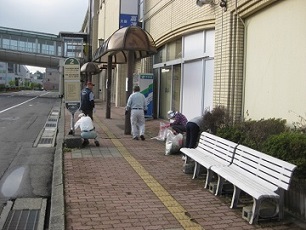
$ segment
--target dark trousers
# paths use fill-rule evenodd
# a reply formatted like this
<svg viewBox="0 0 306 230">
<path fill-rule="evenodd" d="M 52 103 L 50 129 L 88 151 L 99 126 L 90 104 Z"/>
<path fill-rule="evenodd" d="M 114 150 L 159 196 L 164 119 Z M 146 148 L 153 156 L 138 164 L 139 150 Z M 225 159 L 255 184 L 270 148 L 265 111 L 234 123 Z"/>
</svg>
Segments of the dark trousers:
<svg viewBox="0 0 306 230">
<path fill-rule="evenodd" d="M 196 146 L 198 139 L 200 129 L 198 125 L 192 122 L 188 122 L 186 126 L 186 146 L 184 147 L 191 148 L 196 148 Z"/>
<path fill-rule="evenodd" d="M 93 122 L 93 110 L 82 110 L 82 111 L 85 115 L 90 117 L 92 120 Z"/>
</svg>

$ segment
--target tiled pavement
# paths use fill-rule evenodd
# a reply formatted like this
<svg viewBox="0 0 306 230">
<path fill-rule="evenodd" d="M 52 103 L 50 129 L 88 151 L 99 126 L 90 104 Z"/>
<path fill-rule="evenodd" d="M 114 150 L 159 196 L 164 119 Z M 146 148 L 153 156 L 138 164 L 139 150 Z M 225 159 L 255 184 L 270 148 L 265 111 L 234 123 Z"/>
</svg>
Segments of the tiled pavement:
<svg viewBox="0 0 306 230">
<path fill-rule="evenodd" d="M 183 162 L 180 154 L 164 156 L 165 148 L 165 143 L 151 138 L 158 134 L 160 120 L 146 120 L 146 141 L 133 141 L 130 135 L 124 135 L 124 108 L 111 106 L 111 119 L 105 119 L 105 106 L 98 101 L 94 119 L 94 124 L 98 133 L 98 139 L 100 143 L 100 147 L 95 146 L 92 139 L 90 145 L 83 149 L 72 149 L 63 153 L 64 165 L 64 189 L 66 226 L 66 230 L 97 229 L 125 229 L 129 230 L 152 229 L 176 230 L 183 229 L 240 229 L 304 229 L 295 225 L 295 220 L 287 215 L 284 221 L 268 221 L 262 222 L 258 225 L 249 225 L 241 216 L 241 209 L 229 209 L 229 196 L 216 197 L 203 187 L 204 178 L 191 180 L 191 175 L 183 173 Z M 67 136 L 70 129 L 71 115 L 66 109 L 65 114 L 65 133 Z M 76 136 L 80 132 L 76 131 Z"/>
</svg>

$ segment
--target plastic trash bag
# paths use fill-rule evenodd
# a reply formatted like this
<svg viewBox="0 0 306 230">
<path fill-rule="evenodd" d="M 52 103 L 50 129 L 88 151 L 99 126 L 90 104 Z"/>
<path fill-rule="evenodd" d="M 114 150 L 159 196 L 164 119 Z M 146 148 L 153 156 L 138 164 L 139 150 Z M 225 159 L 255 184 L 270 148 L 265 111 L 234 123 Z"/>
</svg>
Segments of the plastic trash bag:
<svg viewBox="0 0 306 230">
<path fill-rule="evenodd" d="M 168 130 L 167 135 L 165 146 L 165 155 L 175 154 L 178 153 L 183 144 L 183 135 L 179 133 L 180 134 L 175 135 L 171 130 Z"/>
<path fill-rule="evenodd" d="M 167 135 L 170 125 L 170 123 L 168 123 L 160 122 L 160 127 L 159 131 L 158 136 L 151 138 L 152 139 L 156 139 L 161 141 L 165 141 L 167 137 Z"/>
</svg>

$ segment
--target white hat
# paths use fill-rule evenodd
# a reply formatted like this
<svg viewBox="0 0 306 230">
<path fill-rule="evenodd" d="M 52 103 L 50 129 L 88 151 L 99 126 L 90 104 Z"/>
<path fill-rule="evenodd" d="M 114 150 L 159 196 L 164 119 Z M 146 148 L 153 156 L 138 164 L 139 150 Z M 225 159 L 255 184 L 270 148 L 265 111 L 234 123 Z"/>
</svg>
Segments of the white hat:
<svg viewBox="0 0 306 230">
<path fill-rule="evenodd" d="M 176 113 L 175 111 L 170 110 L 171 111 L 168 111 L 167 115 L 169 120 L 170 119 L 171 119 L 175 117 Z"/>
<path fill-rule="evenodd" d="M 84 113 L 80 113 L 78 116 L 78 118 L 80 118 L 86 115 Z"/>
</svg>

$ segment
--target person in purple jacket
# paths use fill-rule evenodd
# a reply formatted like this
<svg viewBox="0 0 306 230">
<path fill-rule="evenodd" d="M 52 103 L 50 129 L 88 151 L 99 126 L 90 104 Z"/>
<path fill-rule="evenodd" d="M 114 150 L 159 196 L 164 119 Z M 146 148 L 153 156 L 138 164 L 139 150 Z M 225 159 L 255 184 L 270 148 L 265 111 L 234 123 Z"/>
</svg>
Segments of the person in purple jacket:
<svg viewBox="0 0 306 230">
<path fill-rule="evenodd" d="M 173 119 L 174 120 L 171 124 L 170 122 L 170 126 L 175 132 L 176 133 L 182 133 L 186 132 L 186 125 L 188 120 L 187 119 L 183 114 L 177 111 L 175 111 L 169 110 L 167 114 L 169 119 Z"/>
</svg>

